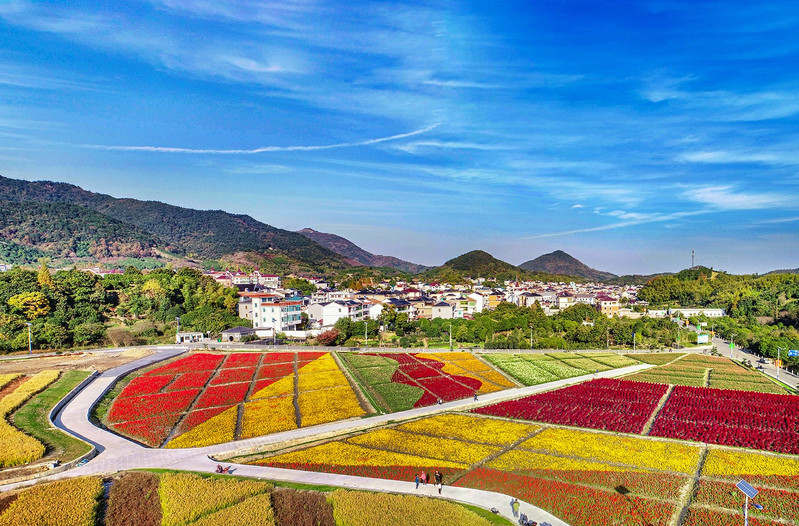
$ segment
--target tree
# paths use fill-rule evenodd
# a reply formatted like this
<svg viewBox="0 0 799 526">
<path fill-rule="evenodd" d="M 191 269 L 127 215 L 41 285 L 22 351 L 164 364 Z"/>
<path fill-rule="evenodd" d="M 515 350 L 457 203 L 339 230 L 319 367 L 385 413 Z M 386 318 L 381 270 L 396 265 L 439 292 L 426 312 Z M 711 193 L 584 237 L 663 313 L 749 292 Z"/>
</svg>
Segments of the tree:
<svg viewBox="0 0 799 526">
<path fill-rule="evenodd" d="M 332 328 L 334 329 L 329 330 L 318 335 L 316 339 L 319 345 L 326 346 L 331 346 L 336 344 L 340 336 L 340 333 L 338 329 Z"/>
<path fill-rule="evenodd" d="M 37 280 L 40 287 L 46 287 L 53 288 L 55 284 L 48 268 L 47 263 L 47 258 L 42 258 L 39 270 L 37 274 Z"/>
<path fill-rule="evenodd" d="M 30 320 L 45 316 L 50 312 L 50 305 L 45 295 L 40 292 L 25 292 L 11 297 L 8 301 L 8 305 L 22 312 L 25 317 Z"/>
</svg>

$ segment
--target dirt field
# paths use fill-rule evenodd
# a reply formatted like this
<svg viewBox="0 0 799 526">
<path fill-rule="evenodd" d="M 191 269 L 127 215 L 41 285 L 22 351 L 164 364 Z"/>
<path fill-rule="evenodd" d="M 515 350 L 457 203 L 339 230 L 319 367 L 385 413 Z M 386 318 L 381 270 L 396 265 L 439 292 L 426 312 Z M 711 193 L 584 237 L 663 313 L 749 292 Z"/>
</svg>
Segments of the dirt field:
<svg viewBox="0 0 799 526">
<path fill-rule="evenodd" d="M 50 369 L 67 370 L 89 370 L 94 369 L 102 372 L 152 354 L 151 350 L 143 348 L 116 352 L 84 352 L 66 353 L 58 356 L 38 357 L 0 361 L 0 373 L 12 373 L 33 374 L 42 370 Z"/>
</svg>

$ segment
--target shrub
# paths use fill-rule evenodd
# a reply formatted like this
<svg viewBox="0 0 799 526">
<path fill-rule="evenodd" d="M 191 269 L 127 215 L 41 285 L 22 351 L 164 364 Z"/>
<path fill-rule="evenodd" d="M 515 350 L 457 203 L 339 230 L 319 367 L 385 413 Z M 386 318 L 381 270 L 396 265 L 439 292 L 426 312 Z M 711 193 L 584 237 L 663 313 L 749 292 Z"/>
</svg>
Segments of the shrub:
<svg viewBox="0 0 799 526">
<path fill-rule="evenodd" d="M 136 340 L 135 336 L 128 330 L 120 328 L 113 328 L 108 330 L 106 336 L 110 343 L 115 347 L 128 346 L 135 344 Z"/>
</svg>

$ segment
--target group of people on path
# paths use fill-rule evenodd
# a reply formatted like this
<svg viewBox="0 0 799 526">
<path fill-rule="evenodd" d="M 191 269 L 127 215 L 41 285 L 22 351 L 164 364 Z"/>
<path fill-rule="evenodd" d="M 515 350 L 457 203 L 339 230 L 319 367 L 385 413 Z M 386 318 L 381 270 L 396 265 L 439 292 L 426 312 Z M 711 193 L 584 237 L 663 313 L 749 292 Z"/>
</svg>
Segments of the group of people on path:
<svg viewBox="0 0 799 526">
<path fill-rule="evenodd" d="M 438 493 L 441 494 L 443 485 L 443 475 L 440 471 L 436 470 L 433 477 L 434 482 L 438 489 Z M 425 486 L 430 478 L 426 472 L 423 471 L 415 477 L 416 489 L 418 489 L 420 483 Z"/>
</svg>

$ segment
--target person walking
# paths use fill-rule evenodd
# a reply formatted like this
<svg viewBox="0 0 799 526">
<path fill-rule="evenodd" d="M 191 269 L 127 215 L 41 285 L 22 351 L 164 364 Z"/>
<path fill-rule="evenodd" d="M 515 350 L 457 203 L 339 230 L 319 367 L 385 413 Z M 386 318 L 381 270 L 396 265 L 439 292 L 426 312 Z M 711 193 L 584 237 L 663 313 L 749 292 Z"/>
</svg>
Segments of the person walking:
<svg viewBox="0 0 799 526">
<path fill-rule="evenodd" d="M 440 494 L 442 493 L 443 479 L 443 474 L 437 470 L 435 472 L 434 478 L 435 476 L 435 482 L 438 488 L 438 493 Z"/>
<path fill-rule="evenodd" d="M 520 504 L 517 498 L 512 498 L 511 501 L 511 505 L 514 517 L 518 517 L 519 513 Z"/>
<path fill-rule="evenodd" d="M 425 472 L 423 471 L 421 474 L 421 483 L 426 486 L 427 480 L 427 476 Z"/>
<path fill-rule="evenodd" d="M 474 393 L 474 401 L 478 401 L 478 393 L 476 390 Z"/>
<path fill-rule="evenodd" d="M 418 489 L 420 482 L 420 477 L 418 473 L 415 478 L 415 481 L 416 489 Z"/>
</svg>

